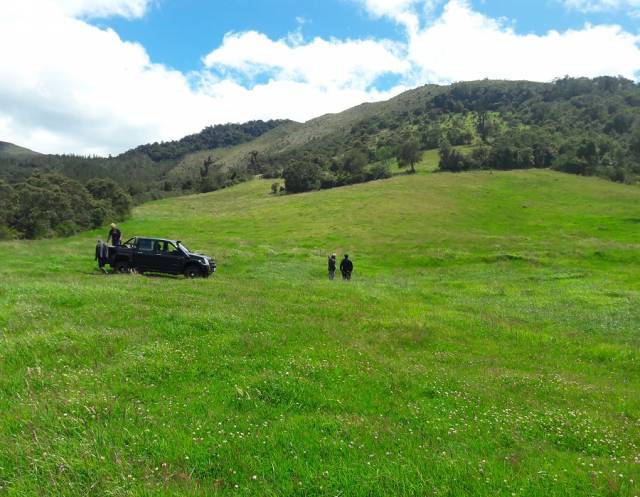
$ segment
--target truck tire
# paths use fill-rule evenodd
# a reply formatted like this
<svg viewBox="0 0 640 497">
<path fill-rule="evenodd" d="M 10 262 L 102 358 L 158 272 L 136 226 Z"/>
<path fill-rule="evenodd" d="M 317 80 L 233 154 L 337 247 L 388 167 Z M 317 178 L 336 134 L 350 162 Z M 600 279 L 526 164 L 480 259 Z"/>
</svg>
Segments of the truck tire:
<svg viewBox="0 0 640 497">
<path fill-rule="evenodd" d="M 126 261 L 119 261 L 115 263 L 114 268 L 115 272 L 119 274 L 128 274 L 130 271 L 130 267 L 128 262 Z"/>
<path fill-rule="evenodd" d="M 194 265 L 190 265 L 186 267 L 184 274 L 186 278 L 193 278 L 202 277 L 202 272 L 200 268 L 198 266 Z"/>
</svg>

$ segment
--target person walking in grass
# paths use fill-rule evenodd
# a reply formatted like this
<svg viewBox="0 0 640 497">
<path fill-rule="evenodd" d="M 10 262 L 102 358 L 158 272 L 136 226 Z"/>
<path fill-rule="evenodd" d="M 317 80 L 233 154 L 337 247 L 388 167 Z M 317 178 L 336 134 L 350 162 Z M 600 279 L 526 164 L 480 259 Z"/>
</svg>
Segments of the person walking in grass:
<svg viewBox="0 0 640 497">
<path fill-rule="evenodd" d="M 335 253 L 328 257 L 328 272 L 329 280 L 334 280 L 335 276 L 336 268 L 336 259 L 337 257 Z"/>
<path fill-rule="evenodd" d="M 99 270 L 106 274 L 107 272 L 104 266 L 108 260 L 108 245 L 104 242 L 102 240 L 98 240 L 96 247 L 95 254 L 95 258 L 98 262 Z"/>
<path fill-rule="evenodd" d="M 348 255 L 346 254 L 345 253 L 343 260 L 341 261 L 340 268 L 343 280 L 350 280 L 351 278 L 352 273 L 353 269 L 353 264 Z"/>
<path fill-rule="evenodd" d="M 113 222 L 110 226 L 111 228 L 108 234 L 107 241 L 107 245 L 111 239 L 113 246 L 117 247 L 120 245 L 121 237 L 121 231 L 116 227 L 118 226 L 114 223 Z"/>
</svg>

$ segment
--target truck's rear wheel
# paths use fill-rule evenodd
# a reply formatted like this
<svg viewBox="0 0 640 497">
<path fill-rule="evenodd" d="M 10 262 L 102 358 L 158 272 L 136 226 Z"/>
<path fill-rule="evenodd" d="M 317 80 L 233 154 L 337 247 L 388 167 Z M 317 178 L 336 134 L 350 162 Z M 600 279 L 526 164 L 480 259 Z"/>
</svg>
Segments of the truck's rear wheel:
<svg viewBox="0 0 640 497">
<path fill-rule="evenodd" d="M 186 268 L 184 273 L 186 278 L 194 278 L 201 277 L 202 273 L 200 269 L 196 266 L 191 265 L 193 266 L 189 266 Z"/>
<path fill-rule="evenodd" d="M 128 262 L 124 261 L 119 261 L 115 263 L 114 268 L 115 272 L 119 274 L 128 274 L 130 271 L 130 266 Z"/>
</svg>

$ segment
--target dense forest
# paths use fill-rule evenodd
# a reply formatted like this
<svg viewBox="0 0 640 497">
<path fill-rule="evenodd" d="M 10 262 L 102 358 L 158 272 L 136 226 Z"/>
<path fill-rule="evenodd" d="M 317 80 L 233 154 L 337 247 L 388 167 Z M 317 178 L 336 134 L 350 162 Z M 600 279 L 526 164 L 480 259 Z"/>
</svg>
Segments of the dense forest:
<svg viewBox="0 0 640 497">
<path fill-rule="evenodd" d="M 634 184 L 640 181 L 640 85 L 620 77 L 564 78 L 549 83 L 518 81 L 481 81 L 458 83 L 447 86 L 429 85 L 411 90 L 383 103 L 365 104 L 336 115 L 329 115 L 301 124 L 288 121 L 262 121 L 212 126 L 176 141 L 143 145 L 115 157 L 85 157 L 65 155 L 19 155 L 0 158 L 0 238 L 21 237 L 29 238 L 65 234 L 126 216 L 131 204 L 170 195 L 212 191 L 254 177 L 283 178 L 288 193 L 340 186 L 388 177 L 396 164 L 411 174 L 424 151 L 438 149 L 440 158 L 439 170 L 457 172 L 474 169 L 549 168 L 573 174 L 598 176 L 614 181 Z M 114 194 L 96 195 L 95 182 L 108 180 Z M 126 199 L 126 210 L 108 203 L 114 198 Z M 282 189 L 274 183 L 274 192 Z"/>
<path fill-rule="evenodd" d="M 130 196 L 124 192 L 118 184 L 109 179 L 92 179 L 84 185 L 61 174 L 36 172 L 25 181 L 12 186 L 0 179 L 0 240 L 20 237 L 29 239 L 56 236 L 68 236 L 79 231 L 101 226 L 108 222 L 125 219 L 129 215 L 132 204 Z"/>
<path fill-rule="evenodd" d="M 169 195 L 181 194 L 182 190 L 174 191 L 174 186 L 163 178 L 184 155 L 197 150 L 231 146 L 246 142 L 280 125 L 283 121 L 253 121 L 248 123 L 210 126 L 198 134 L 190 135 L 180 140 L 139 146 L 116 157 L 87 157 L 71 155 L 15 154 L 0 157 L 0 239 L 64 236 L 126 218 L 133 204 Z M 231 171 L 220 180 L 223 187 L 245 178 Z"/>
</svg>

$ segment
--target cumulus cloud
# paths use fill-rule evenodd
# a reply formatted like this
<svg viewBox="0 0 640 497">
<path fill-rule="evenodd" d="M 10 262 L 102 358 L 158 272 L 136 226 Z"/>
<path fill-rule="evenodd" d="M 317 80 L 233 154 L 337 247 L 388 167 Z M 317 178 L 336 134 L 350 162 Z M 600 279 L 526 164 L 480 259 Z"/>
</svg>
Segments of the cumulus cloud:
<svg viewBox="0 0 640 497">
<path fill-rule="evenodd" d="M 33 15 L 42 17 L 42 13 L 47 14 L 53 12 L 61 13 L 70 16 L 90 18 L 103 18 L 113 16 L 119 16 L 131 19 L 142 17 L 145 13 L 153 0 L 22 0 L 13 1 L 6 0 L 2 8 L 9 10 L 14 10 L 30 11 Z"/>
<path fill-rule="evenodd" d="M 392 19 L 397 23 L 404 26 L 409 32 L 415 32 L 419 29 L 420 19 L 416 6 L 421 3 L 428 6 L 433 0 L 399 0 L 354 0 L 359 4 L 374 17 L 386 17 Z"/>
<path fill-rule="evenodd" d="M 371 85 L 377 77 L 390 71 L 402 72 L 408 65 L 395 55 L 393 44 L 368 40 L 342 41 L 317 39 L 304 45 L 297 36 L 274 41 L 258 33 L 246 33 L 227 36 L 221 46 L 205 58 L 208 69 L 186 75 L 153 62 L 142 45 L 123 41 L 114 30 L 97 28 L 74 16 L 115 12 L 126 4 L 131 8 L 143 4 L 134 0 L 78 2 L 62 1 L 46 10 L 46 15 L 33 15 L 37 11 L 26 7 L 27 0 L 10 8 L 0 8 L 0 44 L 17 48 L 0 51 L 0 139 L 17 143 L 44 152 L 71 152 L 89 154 L 117 153 L 144 142 L 176 139 L 210 124 L 258 119 L 287 118 L 303 121 L 327 112 L 337 112 L 362 102 L 389 98 L 405 87 L 379 91 Z M 268 75 L 261 83 L 245 84 L 253 75 Z"/>
<path fill-rule="evenodd" d="M 387 41 L 361 40 L 342 40 L 316 38 L 307 43 L 295 37 L 292 39 L 272 40 L 265 35 L 254 31 L 235 33 L 226 36 L 221 46 L 210 53 L 204 59 L 205 65 L 222 73 L 235 72 L 250 76 L 266 75 L 274 79 L 309 83 L 312 87 L 329 88 L 352 88 L 367 89 L 379 77 L 387 73 L 402 74 L 409 69 L 409 63 L 401 58 L 401 50 L 398 45 Z"/>
<path fill-rule="evenodd" d="M 538 81 L 548 81 L 564 75 L 576 76 L 621 75 L 631 79 L 640 68 L 639 37 L 626 32 L 618 26 L 585 26 L 581 29 L 562 32 L 550 31 L 543 35 L 519 35 L 512 28 L 472 10 L 466 1 L 452 0 L 445 7 L 441 16 L 428 27 L 413 36 L 409 44 L 408 58 L 418 70 L 418 81 L 444 82 L 484 78 L 501 79 L 526 79 Z"/>
<path fill-rule="evenodd" d="M 63 12 L 50 10 L 45 17 L 14 10 L 8 15 L 0 15 L 0 45 L 16 49 L 0 51 L 0 128 L 3 138 L 45 151 L 100 153 L 122 150 L 134 143 L 154 137 L 167 138 L 181 134 L 185 127 L 179 124 L 180 119 L 195 120 L 195 127 L 207 122 L 195 112 L 205 98 L 193 92 L 187 76 L 151 62 L 144 48 L 138 44 L 123 42 L 113 30 L 101 30 Z"/>
<path fill-rule="evenodd" d="M 128 17 L 143 16 L 152 0 L 19 0 L 0 3 L 0 45 L 11 49 L 0 50 L 0 140 L 11 141 L 43 152 L 116 153 L 145 142 L 176 139 L 210 124 L 272 118 L 288 118 L 303 121 L 327 112 L 336 112 L 360 103 L 388 98 L 408 87 L 420 84 L 484 78 L 525 79 L 547 81 L 564 75 L 591 76 L 610 74 L 632 77 L 640 68 L 639 38 L 615 26 L 585 26 L 581 29 L 537 35 L 519 35 L 509 26 L 475 12 L 464 0 L 449 0 L 439 16 L 424 13 L 440 0 L 358 0 L 372 15 L 387 17 L 403 27 L 405 35 L 401 41 L 366 39 L 345 40 L 316 38 L 306 41 L 300 32 L 277 40 L 255 31 L 230 33 L 208 54 L 203 54 L 201 70 L 188 75 L 153 62 L 142 45 L 122 40 L 114 30 L 98 28 L 86 22 L 86 18 L 116 15 Z M 389 76 L 397 83 L 389 88 Z"/>
<path fill-rule="evenodd" d="M 616 11 L 628 9 L 637 12 L 640 10 L 640 0 L 558 0 L 568 8 L 584 12 L 595 12 Z"/>
</svg>

